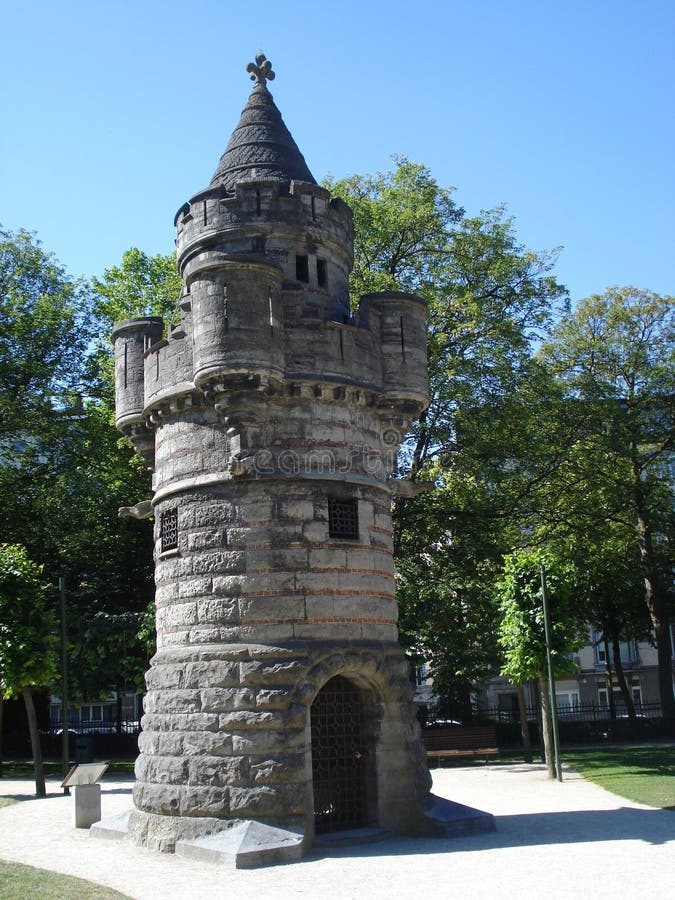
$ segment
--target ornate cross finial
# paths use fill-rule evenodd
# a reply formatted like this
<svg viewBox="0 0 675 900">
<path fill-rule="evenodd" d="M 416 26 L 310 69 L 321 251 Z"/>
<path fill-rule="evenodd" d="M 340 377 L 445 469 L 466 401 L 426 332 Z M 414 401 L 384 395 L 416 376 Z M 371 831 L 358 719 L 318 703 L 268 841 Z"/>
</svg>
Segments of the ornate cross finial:
<svg viewBox="0 0 675 900">
<path fill-rule="evenodd" d="M 247 72 L 251 73 L 251 80 L 256 82 L 256 85 L 266 86 L 265 81 L 275 79 L 275 74 L 272 68 L 271 63 L 266 57 L 262 51 L 258 51 L 255 58 L 255 63 L 249 63 L 247 66 Z"/>
</svg>

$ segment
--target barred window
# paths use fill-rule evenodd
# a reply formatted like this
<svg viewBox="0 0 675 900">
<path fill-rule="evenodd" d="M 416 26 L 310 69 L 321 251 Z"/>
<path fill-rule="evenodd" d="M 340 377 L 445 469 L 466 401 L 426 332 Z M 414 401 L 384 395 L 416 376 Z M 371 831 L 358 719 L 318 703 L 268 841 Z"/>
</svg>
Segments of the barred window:
<svg viewBox="0 0 675 900">
<path fill-rule="evenodd" d="M 329 498 L 328 502 L 329 534 L 330 538 L 353 539 L 358 539 L 359 535 L 358 516 L 358 503 L 357 499 L 340 500 L 333 498 Z"/>
<path fill-rule="evenodd" d="M 174 507 L 162 513 L 160 523 L 161 553 L 178 548 L 178 510 Z"/>
</svg>

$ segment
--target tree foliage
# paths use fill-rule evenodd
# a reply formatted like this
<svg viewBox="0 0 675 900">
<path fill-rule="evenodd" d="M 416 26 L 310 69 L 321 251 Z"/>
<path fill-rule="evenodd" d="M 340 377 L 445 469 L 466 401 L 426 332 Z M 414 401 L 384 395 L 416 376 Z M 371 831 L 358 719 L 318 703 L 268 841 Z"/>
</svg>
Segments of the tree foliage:
<svg viewBox="0 0 675 900">
<path fill-rule="evenodd" d="M 7 295 L 0 300 L 5 321 L 5 336 L 0 363 L 0 419 L 6 426 L 0 437 L 0 500 L 5 514 L 0 529 L 0 541 L 26 546 L 30 558 L 40 561 L 45 579 L 53 584 L 65 574 L 67 587 L 67 616 L 72 646 L 79 646 L 90 620 L 97 616 L 142 615 L 152 597 L 152 534 L 146 522 L 118 519 L 118 509 L 146 498 L 149 492 L 149 474 L 114 427 L 112 384 L 106 366 L 110 355 L 107 329 L 96 316 L 90 292 L 82 285 L 73 283 L 33 237 L 21 231 L 15 237 L 5 233 L 0 256 Z M 86 665 L 97 662 L 90 655 L 71 668 L 72 693 L 83 697 L 84 687 L 91 684 L 95 675 Z M 111 648 L 111 671 L 120 660 L 118 648 Z M 39 365 L 35 365 L 36 345 L 44 350 Z M 116 684 L 100 685 L 101 693 L 108 693 Z M 16 401 L 17 376 L 24 389 Z M 101 337 L 96 351 L 94 335 Z M 15 373 L 32 373 L 29 379 Z"/>
<path fill-rule="evenodd" d="M 673 554 L 673 493 L 672 460 L 674 432 L 673 424 L 675 321 L 673 299 L 630 287 L 613 289 L 582 301 L 571 315 L 561 322 L 550 340 L 542 349 L 542 356 L 562 384 L 568 407 L 576 412 L 579 436 L 558 476 L 559 503 L 551 507 L 545 524 L 549 533 L 571 535 L 577 541 L 598 545 L 597 535 L 611 528 L 612 540 L 605 543 L 609 560 L 618 553 L 635 565 L 643 580 L 642 594 L 655 633 L 659 664 L 659 683 L 664 714 L 675 719 L 669 628 L 673 607 L 672 580 Z M 596 568 L 603 566 L 596 556 Z"/>
<path fill-rule="evenodd" d="M 106 268 L 102 279 L 94 278 L 92 282 L 96 294 L 95 311 L 105 330 L 109 331 L 114 324 L 128 319 L 145 316 L 162 316 L 167 321 L 172 321 L 176 314 L 176 308 L 182 285 L 174 254 L 166 255 L 159 254 L 151 256 L 136 248 L 131 248 L 123 254 L 121 265 Z"/>
<path fill-rule="evenodd" d="M 568 674 L 576 670 L 569 657 L 587 641 L 587 632 L 583 612 L 579 605 L 576 587 L 576 572 L 569 562 L 560 560 L 544 550 L 522 550 L 506 555 L 503 572 L 495 585 L 495 595 L 500 611 L 499 643 L 503 656 L 501 671 L 517 684 L 545 674 L 547 656 L 541 575 L 542 567 L 546 574 L 546 586 L 551 612 L 550 633 L 552 657 L 556 674 Z"/>
<path fill-rule="evenodd" d="M 379 290 L 413 291 L 427 302 L 431 403 L 408 437 L 400 461 L 399 476 L 435 483 L 435 492 L 395 502 L 394 515 L 401 634 L 414 657 L 429 661 L 435 684 L 449 700 L 459 700 L 465 709 L 471 684 L 496 664 L 495 630 L 496 616 L 491 590 L 504 554 L 518 544 L 524 505 L 531 503 L 532 485 L 553 464 L 533 435 L 532 398 L 550 397 L 553 390 L 542 367 L 532 359 L 531 344 L 550 329 L 557 306 L 565 307 L 566 293 L 551 274 L 557 253 L 534 253 L 518 244 L 512 223 L 502 207 L 468 218 L 424 166 L 399 158 L 392 172 L 365 177 L 356 175 L 328 185 L 353 208 L 355 228 L 355 264 L 351 282 L 352 295 Z M 514 447 L 528 457 L 529 475 L 513 466 Z M 564 428 L 551 416 L 548 424 L 552 430 Z"/>
<path fill-rule="evenodd" d="M 576 588 L 576 572 L 569 562 L 543 550 L 522 550 L 506 555 L 503 572 L 493 588 L 500 615 L 498 641 L 502 654 L 502 674 L 507 675 L 516 685 L 522 685 L 529 679 L 539 679 L 544 747 L 549 777 L 555 777 L 552 724 L 548 700 L 549 685 L 548 672 L 548 657 L 549 651 L 554 678 L 562 674 L 572 674 L 576 668 L 570 656 L 587 641 L 587 627 Z M 548 643 L 544 604 L 544 588 L 549 602 Z M 527 732 L 527 722 L 523 721 L 523 729 Z"/>
<path fill-rule="evenodd" d="M 52 411 L 72 401 L 73 396 L 82 391 L 86 347 L 91 335 L 88 318 L 90 295 L 85 284 L 71 280 L 51 254 L 45 252 L 34 235 L 22 230 L 14 233 L 0 229 L 0 428 L 1 452 L 4 459 L 10 457 L 14 443 L 50 421 Z"/>
<path fill-rule="evenodd" d="M 21 696 L 24 700 L 28 717 L 35 772 L 36 794 L 41 797 L 46 795 L 44 772 L 36 718 L 32 696 L 32 688 L 47 686 L 56 675 L 57 667 L 58 640 L 55 635 L 55 617 L 46 597 L 46 586 L 42 577 L 42 568 L 34 563 L 21 545 L 0 544 L 0 700 Z"/>
<path fill-rule="evenodd" d="M 58 643 L 54 613 L 47 600 L 41 567 L 31 561 L 25 548 L 19 545 L 0 544 L 0 691 L 5 699 L 18 697 L 24 687 L 45 687 L 57 674 Z"/>
<path fill-rule="evenodd" d="M 118 727 L 121 727 L 121 697 L 128 693 L 144 693 L 144 674 L 147 670 L 154 646 L 146 641 L 147 614 L 148 606 L 143 610 L 123 610 L 116 612 L 99 611 L 90 613 L 79 629 L 78 639 L 74 644 L 71 654 L 71 663 L 76 673 L 75 686 L 75 696 L 82 701 L 105 696 L 114 690 L 118 700 Z M 152 624 L 154 637 L 154 618 Z"/>
<path fill-rule="evenodd" d="M 413 478 L 444 449 L 455 452 L 459 439 L 456 418 L 462 407 L 487 405 L 516 390 L 528 371 L 532 340 L 541 338 L 553 321 L 556 305 L 566 306 L 566 291 L 551 275 L 558 251 L 538 253 L 523 248 L 516 239 L 513 223 L 502 206 L 469 218 L 453 203 L 451 191 L 440 187 L 425 166 L 400 157 L 394 171 L 374 176 L 355 176 L 327 183 L 333 193 L 346 201 L 354 211 L 355 263 L 350 282 L 353 297 L 378 290 L 401 290 L 416 293 L 427 302 L 429 322 L 429 367 L 431 402 L 412 435 L 403 474 Z"/>
<path fill-rule="evenodd" d="M 402 640 L 413 660 L 426 663 L 433 675 L 435 693 L 442 699 L 437 714 L 449 718 L 471 716 L 471 695 L 474 681 L 486 678 L 494 672 L 497 665 L 494 604 L 490 589 L 491 577 L 499 570 L 500 556 L 494 532 L 484 526 L 484 522 L 471 514 L 464 516 L 457 496 L 449 496 L 451 488 L 439 487 L 432 493 L 411 500 L 406 510 L 406 518 L 411 524 L 402 531 L 397 559 L 397 597 L 400 609 L 399 624 Z M 454 515 L 448 520 L 447 509 L 453 509 Z"/>
</svg>

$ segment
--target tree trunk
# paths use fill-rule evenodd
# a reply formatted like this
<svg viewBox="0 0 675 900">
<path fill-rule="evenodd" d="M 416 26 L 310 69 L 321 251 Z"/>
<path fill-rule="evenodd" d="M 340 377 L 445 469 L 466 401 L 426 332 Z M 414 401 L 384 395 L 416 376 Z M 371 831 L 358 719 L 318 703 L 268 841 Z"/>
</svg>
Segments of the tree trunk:
<svg viewBox="0 0 675 900">
<path fill-rule="evenodd" d="M 115 730 L 117 735 L 120 735 L 122 732 L 122 693 L 121 688 L 118 687 L 116 694 L 116 717 Z"/>
<path fill-rule="evenodd" d="M 620 642 L 616 636 L 612 636 L 612 648 L 615 671 L 621 695 L 625 705 L 628 716 L 631 721 L 635 721 L 636 715 L 631 692 L 628 687 L 621 659 Z"/>
<path fill-rule="evenodd" d="M 21 690 L 27 713 L 34 766 L 36 797 L 46 797 L 46 792 L 44 767 L 38 729 L 37 721 L 31 688 L 25 685 Z"/>
<path fill-rule="evenodd" d="M 657 649 L 659 690 L 663 718 L 671 722 L 675 722 L 675 696 L 673 690 L 672 654 L 670 643 L 670 624 L 667 607 L 665 580 L 661 578 L 653 547 L 651 525 L 645 500 L 640 470 L 635 452 L 632 459 L 633 468 L 633 493 L 636 516 L 636 526 L 637 538 L 645 587 L 645 600 L 654 629 Z"/>
<path fill-rule="evenodd" d="M 557 777 L 556 773 L 553 743 L 553 734 L 550 705 L 549 701 L 548 680 L 546 674 L 542 672 L 539 677 L 540 685 L 541 708 L 542 716 L 542 736 L 548 777 L 553 780 Z"/>
<path fill-rule="evenodd" d="M 605 632 L 603 632 L 603 643 L 605 655 L 607 682 L 609 717 L 613 723 L 616 719 L 616 709 L 614 699 L 613 685 L 612 668 L 610 658 L 609 643 Z"/>
<path fill-rule="evenodd" d="M 662 714 L 664 718 L 672 723 L 675 722 L 675 698 L 673 694 L 672 657 L 669 630 L 669 619 L 663 615 L 654 627 L 656 640 L 658 665 L 658 675 Z"/>
<path fill-rule="evenodd" d="M 471 689 L 470 685 L 461 685 L 458 689 L 458 710 L 459 714 L 458 718 L 464 723 L 472 723 L 474 716 Z"/>
<path fill-rule="evenodd" d="M 4 699 L 2 695 L 0 695 L 0 778 L 4 777 L 3 776 L 3 719 Z"/>
<path fill-rule="evenodd" d="M 546 762 L 546 758 L 544 742 L 544 730 L 542 713 L 541 692 L 541 686 L 537 678 L 531 680 L 531 685 L 535 700 L 535 706 L 537 717 L 537 724 L 539 733 L 540 755 L 542 764 Z"/>
<path fill-rule="evenodd" d="M 522 683 L 517 685 L 517 690 L 519 713 L 522 740 L 523 744 L 523 756 L 526 763 L 533 763 L 532 750 L 527 715 L 524 692 L 524 688 Z"/>
</svg>

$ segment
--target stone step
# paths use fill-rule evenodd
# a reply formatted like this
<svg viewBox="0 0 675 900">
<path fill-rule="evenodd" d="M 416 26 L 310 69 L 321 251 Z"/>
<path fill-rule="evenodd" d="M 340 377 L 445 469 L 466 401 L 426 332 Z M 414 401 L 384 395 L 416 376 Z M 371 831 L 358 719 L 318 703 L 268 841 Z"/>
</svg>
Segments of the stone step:
<svg viewBox="0 0 675 900">
<path fill-rule="evenodd" d="M 314 847 L 324 849 L 332 847 L 353 846 L 368 843 L 372 843 L 384 840 L 392 836 L 393 832 L 391 830 L 374 826 L 323 833 L 315 836 L 314 843 Z"/>
</svg>

